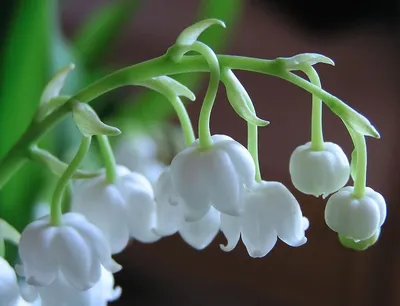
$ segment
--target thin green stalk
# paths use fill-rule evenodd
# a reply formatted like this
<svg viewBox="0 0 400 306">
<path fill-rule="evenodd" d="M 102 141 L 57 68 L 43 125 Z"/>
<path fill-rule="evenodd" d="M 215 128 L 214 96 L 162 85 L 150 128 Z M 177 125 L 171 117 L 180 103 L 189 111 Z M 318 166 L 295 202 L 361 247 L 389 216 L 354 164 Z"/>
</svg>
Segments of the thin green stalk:
<svg viewBox="0 0 400 306">
<path fill-rule="evenodd" d="M 117 178 L 116 162 L 115 159 L 108 137 L 104 135 L 98 135 L 97 138 L 99 145 L 101 153 L 105 167 L 106 175 L 106 181 L 111 184 L 114 183 Z"/>
<path fill-rule="evenodd" d="M 189 146 L 195 141 L 195 137 L 193 129 L 190 118 L 186 109 L 182 101 L 179 97 L 175 96 L 174 97 L 170 99 L 170 101 L 178 117 L 184 136 L 185 146 Z"/>
<path fill-rule="evenodd" d="M 53 155 L 48 151 L 40 148 L 36 146 L 32 146 L 29 151 L 29 156 L 30 160 L 40 163 L 46 166 L 54 175 L 61 176 L 68 166 L 67 164 L 63 162 Z M 72 177 L 74 179 L 88 179 L 98 177 L 103 173 L 100 171 L 93 172 L 77 169 L 74 173 Z"/>
<path fill-rule="evenodd" d="M 71 110 L 71 102 L 78 101 L 87 103 L 107 92 L 120 87 L 142 82 L 151 78 L 163 75 L 170 75 L 193 72 L 206 72 L 211 69 L 205 59 L 201 56 L 184 56 L 178 63 L 174 62 L 167 56 L 163 56 L 144 62 L 127 67 L 112 73 L 97 81 L 85 88 L 69 99 L 70 100 L 57 109 L 40 122 L 33 122 L 27 130 L 8 153 L 0 160 L 0 189 L 21 166 L 27 158 L 29 147 L 36 143 L 43 135 Z M 282 78 L 317 96 L 325 102 L 331 109 L 335 109 L 337 113 L 344 110 L 358 118 L 360 122 L 364 124 L 364 128 L 370 132 L 374 137 L 379 137 L 379 134 L 369 122 L 366 118 L 356 112 L 337 98 L 307 81 L 293 74 L 282 71 L 282 67 L 274 60 L 269 60 L 237 56 L 219 55 L 218 59 L 221 69 L 228 68 L 233 69 L 250 71 L 258 73 L 267 74 Z"/>
<path fill-rule="evenodd" d="M 5 243 L 4 239 L 1 234 L 0 232 L 0 258 L 4 258 L 6 254 L 5 253 Z"/>
<path fill-rule="evenodd" d="M 310 149 L 316 151 L 320 151 L 324 150 L 324 142 L 322 124 L 322 100 L 316 95 L 312 94 L 312 108 L 311 131 L 311 144 Z M 303 71 L 307 76 L 312 84 L 321 88 L 321 84 L 319 76 L 315 69 L 311 66 L 307 66 Z"/>
<path fill-rule="evenodd" d="M 198 129 L 199 139 L 199 147 L 203 149 L 209 148 L 213 142 L 211 135 L 210 128 L 210 120 L 212 108 L 214 104 L 216 97 L 219 85 L 220 79 L 220 68 L 217 56 L 211 48 L 202 42 L 196 41 L 191 47 L 190 49 L 199 53 L 204 56 L 210 68 L 210 72 L 209 85 L 206 93 L 204 99 L 201 109 L 199 117 Z"/>
<path fill-rule="evenodd" d="M 51 208 L 50 219 L 51 224 L 56 226 L 61 224 L 62 212 L 62 203 L 63 193 L 71 178 L 76 169 L 77 169 L 89 150 L 92 136 L 87 137 L 83 136 L 82 137 L 81 143 L 77 152 L 70 164 L 58 181 L 58 182 L 55 188 L 51 204 Z"/>
<path fill-rule="evenodd" d="M 365 195 L 366 183 L 367 161 L 367 150 L 365 136 L 359 133 L 355 133 L 355 146 L 357 154 L 356 174 L 355 177 L 353 195 L 357 198 L 363 198 Z"/>
</svg>

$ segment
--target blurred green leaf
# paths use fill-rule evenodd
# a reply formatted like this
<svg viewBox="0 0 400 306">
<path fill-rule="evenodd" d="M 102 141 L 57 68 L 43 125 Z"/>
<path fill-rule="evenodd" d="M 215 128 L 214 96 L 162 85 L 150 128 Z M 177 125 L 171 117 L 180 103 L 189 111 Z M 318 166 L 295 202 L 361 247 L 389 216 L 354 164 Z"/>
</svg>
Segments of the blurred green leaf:
<svg viewBox="0 0 400 306">
<path fill-rule="evenodd" d="M 221 51 L 227 44 L 231 33 L 233 32 L 235 24 L 241 16 L 243 1 L 241 0 L 220 1 L 212 0 L 202 0 L 198 20 L 209 18 L 215 18 L 224 21 L 227 27 L 226 29 L 219 27 L 213 27 L 208 29 L 200 36 L 199 40 L 210 46 L 216 52 Z M 164 96 L 152 91 L 147 91 L 132 99 L 122 103 L 121 111 L 116 116 L 120 118 L 130 120 L 135 120 L 148 123 L 152 123 L 160 121 L 173 114 L 173 109 Z M 193 91 L 198 90 L 201 83 L 201 78 L 200 74 L 192 74 L 188 75 L 180 75 L 175 77 L 176 80 L 188 87 Z"/>
<path fill-rule="evenodd" d="M 34 0 L 20 0 L 16 6 L 14 14 L 9 25 L 0 67 L 1 82 L 0 87 L 0 157 L 4 156 L 26 129 L 34 115 L 43 89 L 47 81 L 48 73 L 49 42 L 51 23 L 53 0 L 38 1 Z M 26 164 L 8 183 L 0 192 L 0 216 L 20 230 L 27 224 L 30 216 L 30 204 L 40 186 L 43 177 L 39 166 L 31 164 Z"/>
<path fill-rule="evenodd" d="M 74 40 L 74 45 L 77 51 L 83 60 L 86 66 L 91 66 L 99 61 L 105 54 L 111 50 L 110 46 L 115 40 L 120 31 L 121 31 L 137 10 L 141 1 L 137 0 L 115 0 L 109 2 L 95 11 L 78 32 Z"/>
</svg>

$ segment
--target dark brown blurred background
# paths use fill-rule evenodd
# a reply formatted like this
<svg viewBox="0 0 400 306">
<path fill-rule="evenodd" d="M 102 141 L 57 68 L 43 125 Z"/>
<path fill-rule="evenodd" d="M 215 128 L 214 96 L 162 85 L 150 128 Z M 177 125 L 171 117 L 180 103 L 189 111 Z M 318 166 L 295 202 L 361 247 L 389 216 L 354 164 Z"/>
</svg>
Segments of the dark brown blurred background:
<svg viewBox="0 0 400 306">
<path fill-rule="evenodd" d="M 290 84 L 278 79 L 251 73 L 238 73 L 253 99 L 260 117 L 271 121 L 271 125 L 260 131 L 260 157 L 264 179 L 281 181 L 294 192 L 311 224 L 307 233 L 308 243 L 300 248 L 292 248 L 280 242 L 264 259 L 250 259 L 241 243 L 232 253 L 223 253 L 217 246 L 225 241 L 221 234 L 205 251 L 198 252 L 188 246 L 177 236 L 166 238 L 152 245 L 145 245 L 134 242 L 118 259 L 124 264 L 124 271 L 116 275 L 117 282 L 123 286 L 123 295 L 118 305 L 247 305 L 289 306 L 318 305 L 330 306 L 349 305 L 400 305 L 399 221 L 397 222 L 399 196 L 398 127 L 400 80 L 398 76 L 399 62 L 399 46 L 398 7 L 395 1 L 283 1 L 255 1 L 245 1 L 244 12 L 232 36 L 226 53 L 265 58 L 272 58 L 306 52 L 318 52 L 331 57 L 336 63 L 335 67 L 318 65 L 323 87 L 364 114 L 375 124 L 383 137 L 379 140 L 368 139 L 369 158 L 368 185 L 385 195 L 388 206 L 388 217 L 378 244 L 364 252 L 357 252 L 341 247 L 334 233 L 327 228 L 323 219 L 324 201 L 300 194 L 291 185 L 288 170 L 289 157 L 295 147 L 309 141 L 310 95 Z M 117 51 L 109 59 L 110 63 L 121 66 L 138 62 L 163 54 L 182 29 L 194 21 L 199 0 L 146 0 L 134 20 L 119 38 Z M 233 112 L 221 89 L 212 118 L 212 132 L 227 133 L 241 142 L 246 143 L 246 125 Z M 66 34 L 70 34 L 92 9 L 106 0 L 68 0 L 61 3 Z M 351 141 L 339 120 L 326 111 L 324 115 L 325 139 L 341 144 L 349 156 L 351 152 Z M 188 108 L 195 122 L 201 104 L 197 102 Z"/>
</svg>

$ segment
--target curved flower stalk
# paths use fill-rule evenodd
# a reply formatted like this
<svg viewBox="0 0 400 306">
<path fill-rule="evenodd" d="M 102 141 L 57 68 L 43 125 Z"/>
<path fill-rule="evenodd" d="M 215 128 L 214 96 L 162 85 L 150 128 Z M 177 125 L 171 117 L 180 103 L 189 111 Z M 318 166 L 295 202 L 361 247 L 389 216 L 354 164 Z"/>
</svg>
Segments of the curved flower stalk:
<svg viewBox="0 0 400 306">
<path fill-rule="evenodd" d="M 52 306 L 56 305 L 63 306 L 107 306 L 109 301 L 110 302 L 116 301 L 121 295 L 122 291 L 120 287 L 114 287 L 114 279 L 113 274 L 103 268 L 102 268 L 100 280 L 91 288 L 85 291 L 74 289 L 76 288 L 70 286 L 61 273 L 59 274 L 56 279 L 51 285 L 43 287 L 32 287 L 34 286 L 25 287 L 25 294 L 24 296 L 28 301 L 35 298 L 40 306 Z"/>
<path fill-rule="evenodd" d="M 159 240 L 160 236 L 154 234 L 152 231 L 155 225 L 156 220 L 154 195 L 152 187 L 148 180 L 140 174 L 129 171 L 126 167 L 118 165 L 116 168 L 116 179 L 114 183 L 108 183 L 104 175 L 94 179 L 84 181 L 76 185 L 75 191 L 72 197 L 72 211 L 83 214 L 88 220 L 99 228 L 105 236 L 111 248 L 113 254 L 121 252 L 127 245 L 130 237 L 145 243 L 150 243 Z"/>
<path fill-rule="evenodd" d="M 221 249 L 225 251 L 230 251 L 234 249 L 241 236 L 250 256 L 254 258 L 258 258 L 263 257 L 269 253 L 275 245 L 278 237 L 287 244 L 293 247 L 297 247 L 306 243 L 305 231 L 309 225 L 307 218 L 303 217 L 300 207 L 297 201 L 287 188 L 282 184 L 278 182 L 270 182 L 262 181 L 254 186 L 252 190 L 247 193 L 245 199 L 245 209 L 243 213 L 240 217 L 234 217 L 223 214 L 221 216 L 221 230 L 229 242 L 225 246 L 221 245 Z"/>
<path fill-rule="evenodd" d="M 38 286 L 47 286 L 52 284 L 60 273 L 71 286 L 79 290 L 86 290 L 94 286 L 100 279 L 102 266 L 111 272 L 118 272 L 121 268 L 111 257 L 111 250 L 105 238 L 99 229 L 92 224 L 88 222 L 86 218 L 79 214 L 75 213 L 68 213 L 62 216 L 61 225 L 55 226 L 50 223 L 49 217 L 33 222 L 26 227 L 21 235 L 19 247 L 19 254 L 21 259 L 22 265 L 18 267 L 20 275 L 23 275 L 26 279 L 28 284 Z"/>
<path fill-rule="evenodd" d="M 199 250 L 203 249 L 209 245 L 218 233 L 220 225 L 220 213 L 215 208 L 211 207 L 207 213 L 202 218 L 197 221 L 191 222 L 186 221 L 184 217 L 184 208 L 185 210 L 184 200 L 178 196 L 174 188 L 170 174 L 167 168 L 161 175 L 156 185 L 155 191 L 157 207 L 156 208 L 157 221 L 154 232 L 162 236 L 167 236 L 172 235 L 178 232 L 185 242 L 192 246 L 194 248 Z"/>
<path fill-rule="evenodd" d="M 331 142 L 324 142 L 322 127 L 322 102 L 320 98 L 313 94 L 312 102 L 311 141 L 296 148 L 290 157 L 289 170 L 293 184 L 297 189 L 303 193 L 313 195 L 317 197 L 321 196 L 326 197 L 330 194 L 336 192 L 346 184 L 350 176 L 350 166 L 347 158 L 341 147 Z M 299 66 L 307 75 L 312 83 L 316 86 L 321 87 L 321 83 L 318 75 L 315 69 L 309 64 L 304 64 Z"/>
<path fill-rule="evenodd" d="M 176 191 L 177 195 L 183 199 L 184 214 L 187 221 L 196 221 L 202 218 L 209 210 L 211 205 L 219 211 L 231 215 L 240 215 L 243 210 L 243 198 L 245 190 L 251 187 L 254 181 L 255 171 L 254 163 L 250 154 L 245 147 L 231 138 L 225 135 L 212 135 L 213 146 L 203 151 L 200 147 L 198 139 L 190 146 L 176 155 L 172 162 L 169 170 L 173 186 Z"/>
</svg>

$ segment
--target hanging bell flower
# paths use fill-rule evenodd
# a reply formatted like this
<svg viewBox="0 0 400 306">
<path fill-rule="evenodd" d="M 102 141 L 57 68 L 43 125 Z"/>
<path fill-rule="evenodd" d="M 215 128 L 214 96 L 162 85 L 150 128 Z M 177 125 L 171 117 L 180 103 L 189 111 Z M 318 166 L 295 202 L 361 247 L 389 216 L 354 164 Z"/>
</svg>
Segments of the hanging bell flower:
<svg viewBox="0 0 400 306">
<path fill-rule="evenodd" d="M 251 187 L 254 181 L 255 171 L 254 163 L 250 154 L 243 146 L 231 138 L 225 135 L 212 135 L 213 143 L 211 147 L 204 150 L 199 148 L 199 144 L 198 140 L 175 156 L 172 162 L 169 170 L 171 175 L 172 182 L 178 196 L 183 199 L 184 211 L 184 216 L 187 221 L 196 221 L 205 216 L 212 206 L 221 212 L 231 215 L 238 216 L 243 212 L 243 197 L 246 189 Z"/>
<path fill-rule="evenodd" d="M 156 141 L 148 135 L 136 135 L 125 137 L 118 143 L 115 153 L 117 163 L 125 166 L 132 171 L 144 175 L 153 185 L 166 166 L 158 160 L 157 153 L 158 149 Z"/>
<path fill-rule="evenodd" d="M 43 287 L 34 287 L 29 289 L 35 290 L 39 298 L 41 306 L 52 306 L 56 305 L 61 306 L 107 306 L 108 302 L 116 301 L 121 295 L 121 287 L 114 287 L 114 279 L 113 274 L 103 268 L 102 268 L 100 280 L 90 289 L 84 291 L 78 290 L 70 286 L 62 274 L 59 274 L 55 281 L 51 285 Z"/>
<path fill-rule="evenodd" d="M 382 195 L 374 191 L 374 190 L 366 186 L 364 198 L 357 198 L 353 195 L 354 187 L 348 186 L 343 188 L 329 198 L 325 210 L 325 220 L 328 227 L 342 236 L 358 241 L 359 240 L 365 240 L 374 236 L 383 224 L 386 218 L 386 202 Z"/>
<path fill-rule="evenodd" d="M 72 198 L 72 211 L 80 213 L 85 216 L 88 220 L 102 230 L 110 246 L 113 254 L 121 252 L 127 245 L 130 238 L 131 237 L 145 243 L 157 241 L 161 237 L 156 235 L 152 231 L 156 222 L 154 195 L 152 187 L 146 178 L 141 174 L 129 171 L 126 167 L 117 165 L 117 177 L 114 183 L 108 183 L 104 174 L 96 178 L 84 181 L 77 186 Z"/>
<path fill-rule="evenodd" d="M 225 251 L 230 251 L 234 249 L 241 236 L 250 256 L 254 258 L 258 258 L 263 257 L 269 253 L 275 245 L 278 237 L 287 244 L 294 247 L 300 246 L 306 243 L 305 230 L 309 227 L 308 219 L 303 216 L 299 205 L 297 201 L 288 189 L 282 184 L 278 182 L 269 182 L 263 181 L 255 186 L 251 191 L 246 194 L 245 201 L 245 209 L 243 213 L 240 217 L 235 217 L 224 214 L 221 215 L 221 230 L 227 239 L 228 242 L 226 246 L 221 245 L 221 249 Z"/>
<path fill-rule="evenodd" d="M 94 286 L 100 279 L 102 266 L 111 272 L 117 272 L 122 268 L 111 257 L 111 253 L 110 248 L 105 238 L 100 230 L 92 224 L 88 222 L 84 216 L 76 213 L 67 213 L 62 216 L 61 225 L 57 226 L 50 225 L 49 218 L 42 219 L 33 222 L 26 227 L 22 233 L 19 248 L 19 253 L 22 263 L 18 268 L 19 274 L 24 276 L 29 284 L 35 286 L 48 286 L 52 284 L 60 273 L 65 279 L 68 284 L 79 290 L 87 290 Z"/>
<path fill-rule="evenodd" d="M 0 306 L 26 306 L 31 305 L 23 300 L 21 296 L 17 280 L 16 274 L 14 270 L 8 263 L 4 258 L 0 257 Z"/>
<path fill-rule="evenodd" d="M 290 164 L 289 166 L 291 178 L 293 185 L 300 191 L 305 194 L 313 195 L 317 197 L 320 196 L 326 197 L 330 194 L 335 192 L 344 186 L 348 182 L 350 174 L 350 166 L 347 158 L 341 147 L 333 143 L 329 142 L 324 142 L 324 149 L 321 151 L 311 150 L 311 142 L 309 142 L 304 145 L 297 147 L 290 157 Z"/>
<path fill-rule="evenodd" d="M 185 206 L 182 198 L 177 195 L 172 183 L 170 173 L 167 168 L 161 175 L 156 185 L 155 191 L 157 206 L 156 210 L 157 218 L 157 222 L 154 231 L 158 234 L 164 236 L 172 235 L 178 232 L 184 241 L 194 248 L 200 250 L 208 246 L 213 240 L 219 231 L 220 225 L 220 212 L 211 206 L 210 210 L 201 219 L 191 222 L 185 220 L 184 213 Z"/>
</svg>

